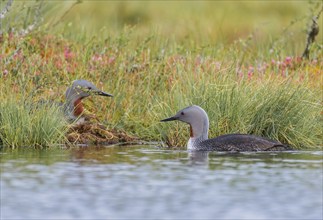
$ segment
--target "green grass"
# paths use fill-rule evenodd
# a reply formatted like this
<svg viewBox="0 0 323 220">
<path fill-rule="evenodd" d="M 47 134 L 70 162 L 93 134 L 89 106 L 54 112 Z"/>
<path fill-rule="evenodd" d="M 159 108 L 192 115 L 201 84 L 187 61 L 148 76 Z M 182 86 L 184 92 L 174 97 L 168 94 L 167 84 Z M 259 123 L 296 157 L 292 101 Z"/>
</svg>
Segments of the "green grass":
<svg viewBox="0 0 323 220">
<path fill-rule="evenodd" d="M 75 79 L 87 79 L 105 91 L 113 94 L 115 98 L 107 100 L 101 97 L 92 97 L 86 101 L 87 108 L 98 115 L 101 120 L 111 128 L 116 127 L 136 135 L 145 140 L 165 141 L 172 146 L 184 146 L 188 138 L 187 126 L 180 123 L 159 123 L 161 119 L 172 115 L 180 109 L 192 104 L 200 105 L 208 112 L 210 120 L 210 137 L 237 132 L 261 135 L 290 144 L 298 149 L 317 148 L 322 144 L 322 96 L 322 34 L 311 48 L 311 59 L 301 61 L 296 58 L 302 54 L 305 44 L 307 22 L 310 16 L 308 8 L 313 10 L 312 14 L 316 13 L 316 3 L 299 2 L 291 4 L 287 2 L 248 2 L 235 3 L 217 2 L 166 2 L 149 2 L 148 6 L 137 2 L 126 3 L 110 2 L 84 2 L 71 7 L 72 2 L 64 3 L 56 3 L 52 2 L 47 5 L 44 24 L 26 36 L 5 33 L 0 44 L 1 57 L 0 62 L 0 102 L 1 109 L 0 138 L 4 145 L 13 147 L 32 146 L 47 146 L 62 142 L 66 126 L 57 108 L 47 105 L 36 108 L 32 104 L 40 100 L 63 101 L 66 88 Z M 59 11 L 62 15 L 67 11 L 65 16 L 50 14 Z M 28 101 L 24 101 L 24 95 L 28 96 Z"/>
<path fill-rule="evenodd" d="M 14 148 L 23 147 L 47 147 L 64 143 L 64 132 L 66 128 L 66 123 L 60 108 L 52 104 L 44 103 L 41 104 L 33 103 L 29 100 L 17 100 L 12 97 L 0 103 L 0 142 L 2 146 Z"/>
<path fill-rule="evenodd" d="M 127 129 L 135 128 L 137 135 L 153 140 L 162 139 L 172 146 L 185 146 L 189 136 L 188 125 L 181 123 L 159 123 L 161 119 L 174 115 L 179 110 L 187 106 L 194 104 L 199 105 L 207 111 L 210 119 L 210 137 L 215 137 L 222 134 L 233 133 L 243 133 L 254 134 L 282 141 L 300 149 L 311 148 L 315 148 L 321 143 L 322 137 L 321 128 L 322 126 L 320 113 L 321 107 L 317 98 L 317 94 L 313 94 L 309 89 L 293 85 L 287 82 L 279 82 L 275 83 L 268 81 L 260 84 L 243 82 L 239 83 L 233 81 L 231 76 L 221 79 L 213 80 L 209 78 L 197 81 L 192 80 L 193 76 L 186 76 L 175 86 L 163 94 L 157 94 L 141 100 L 140 106 L 136 106 L 136 101 L 139 97 L 134 98 L 127 109 L 128 112 L 123 120 Z M 145 90 L 144 85 L 138 89 Z M 142 91 L 138 93 L 143 95 L 146 91 Z"/>
</svg>

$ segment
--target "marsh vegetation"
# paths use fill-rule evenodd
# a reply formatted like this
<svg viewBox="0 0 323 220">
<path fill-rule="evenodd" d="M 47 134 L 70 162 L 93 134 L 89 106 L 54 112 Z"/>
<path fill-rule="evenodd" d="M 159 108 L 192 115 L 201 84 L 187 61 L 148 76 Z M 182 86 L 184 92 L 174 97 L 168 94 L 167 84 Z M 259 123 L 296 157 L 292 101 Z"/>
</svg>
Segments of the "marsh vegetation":
<svg viewBox="0 0 323 220">
<path fill-rule="evenodd" d="M 187 127 L 182 124 L 162 125 L 159 120 L 173 114 L 179 109 L 192 104 L 200 105 L 208 112 L 210 119 L 210 136 L 237 132 L 255 134 L 278 140 L 298 148 L 316 148 L 322 144 L 322 33 L 312 45 L 309 59 L 302 59 L 301 55 L 305 47 L 307 30 L 312 16 L 317 14 L 322 6 L 320 2 L 240 2 L 236 3 L 222 2 L 101 2 L 32 2 L 13 2 L 2 21 L 2 33 L 0 37 L 0 138 L 3 146 L 17 147 L 30 146 L 51 146 L 55 143 L 65 143 L 64 134 L 68 127 L 62 118 L 58 109 L 50 102 L 63 102 L 66 89 L 74 79 L 87 79 L 99 87 L 114 94 L 114 98 L 106 101 L 94 96 L 86 101 L 88 111 L 95 112 L 100 121 L 111 129 L 118 129 L 148 141 L 164 141 L 170 146 L 185 146 L 188 134 Z M 43 106 L 36 105 L 42 100 L 47 100 Z"/>
</svg>

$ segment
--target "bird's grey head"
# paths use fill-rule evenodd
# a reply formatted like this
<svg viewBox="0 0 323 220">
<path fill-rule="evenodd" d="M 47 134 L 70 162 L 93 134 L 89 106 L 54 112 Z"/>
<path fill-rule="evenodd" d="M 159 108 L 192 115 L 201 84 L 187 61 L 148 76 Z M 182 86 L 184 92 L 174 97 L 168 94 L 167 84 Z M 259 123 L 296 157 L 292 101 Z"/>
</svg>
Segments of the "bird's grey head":
<svg viewBox="0 0 323 220">
<path fill-rule="evenodd" d="M 174 116 L 161 120 L 161 122 L 165 122 L 169 121 L 178 120 L 189 124 L 190 126 L 190 137 L 191 137 L 188 143 L 188 149 L 189 149 L 195 144 L 191 142 L 198 140 L 198 141 L 202 141 L 208 139 L 209 120 L 207 114 L 201 107 L 194 105 L 183 109 L 177 112 Z"/>
<path fill-rule="evenodd" d="M 208 118 L 207 113 L 200 107 L 196 105 L 192 105 L 192 106 L 187 107 L 177 112 L 174 116 L 161 120 L 161 122 L 163 122 L 177 120 L 190 124 L 194 124 L 197 122 L 201 122 Z"/>
<path fill-rule="evenodd" d="M 90 82 L 86 80 L 84 80 L 80 79 L 82 80 L 77 80 L 73 81 L 72 86 L 67 89 L 66 94 L 66 99 L 69 100 L 73 100 L 82 99 L 91 95 L 98 95 L 103 96 L 112 97 L 112 95 L 102 91 L 98 89 L 95 85 Z"/>
</svg>

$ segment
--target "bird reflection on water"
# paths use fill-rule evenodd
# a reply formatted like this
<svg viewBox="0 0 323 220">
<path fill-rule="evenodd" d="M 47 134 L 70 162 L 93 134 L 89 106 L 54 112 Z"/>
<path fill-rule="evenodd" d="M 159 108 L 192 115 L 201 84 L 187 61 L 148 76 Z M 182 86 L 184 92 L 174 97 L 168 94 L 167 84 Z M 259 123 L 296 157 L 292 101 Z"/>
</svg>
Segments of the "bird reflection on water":
<svg viewBox="0 0 323 220">
<path fill-rule="evenodd" d="M 191 166 L 192 165 L 207 165 L 209 161 L 209 156 L 208 158 L 209 152 L 210 151 L 189 151 L 188 154 L 188 158 Z"/>
</svg>

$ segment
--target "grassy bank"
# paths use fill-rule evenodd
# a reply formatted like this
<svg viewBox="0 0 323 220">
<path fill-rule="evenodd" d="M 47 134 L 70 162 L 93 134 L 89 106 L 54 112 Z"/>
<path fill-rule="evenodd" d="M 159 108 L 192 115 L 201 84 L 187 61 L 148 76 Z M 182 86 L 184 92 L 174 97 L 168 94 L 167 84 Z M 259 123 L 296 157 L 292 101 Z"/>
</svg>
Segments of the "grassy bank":
<svg viewBox="0 0 323 220">
<path fill-rule="evenodd" d="M 1 108 L 5 109 L 0 126 L 0 137 L 5 145 L 17 146 L 46 145 L 61 141 L 61 135 L 66 128 L 61 122 L 55 108 L 48 108 L 51 114 L 46 114 L 40 109 L 30 111 L 30 104 L 22 103 L 16 100 L 24 100 L 22 94 L 29 94 L 31 104 L 40 100 L 63 101 L 66 88 L 73 80 L 82 78 L 91 81 L 105 91 L 114 94 L 115 98 L 107 100 L 95 97 L 86 100 L 87 108 L 98 115 L 102 122 L 112 128 L 119 128 L 146 140 L 162 140 L 173 146 L 184 146 L 188 137 L 187 126 L 179 123 L 161 124 L 159 120 L 174 114 L 177 110 L 192 104 L 200 105 L 208 112 L 210 119 L 210 136 L 236 132 L 256 134 L 272 138 L 292 145 L 297 148 L 314 148 L 322 144 L 321 98 L 322 86 L 322 45 L 320 40 L 312 46 L 311 60 L 302 60 L 298 57 L 302 52 L 306 35 L 299 30 L 297 37 L 291 39 L 289 34 L 278 35 L 283 31 L 283 27 L 273 30 L 270 36 L 262 37 L 267 32 L 262 30 L 255 32 L 252 26 L 245 27 L 252 18 L 246 17 L 248 22 L 236 26 L 248 34 L 237 34 L 233 30 L 229 41 L 207 31 L 207 27 L 217 26 L 205 15 L 192 18 L 196 23 L 187 23 L 184 29 L 176 30 L 173 36 L 165 30 L 174 28 L 171 24 L 178 18 L 183 18 L 189 15 L 186 10 L 171 15 L 169 24 L 163 18 L 159 24 L 155 19 L 152 12 L 137 5 L 116 6 L 130 8 L 126 10 L 124 17 L 133 10 L 147 14 L 147 22 L 141 22 L 132 27 L 125 27 L 127 22 L 103 30 L 96 33 L 80 31 L 78 25 L 74 33 L 69 30 L 73 13 L 84 13 L 81 4 L 72 8 L 57 26 L 50 28 L 44 27 L 25 36 L 14 33 L 5 33 L 1 39 L 1 61 L 0 94 Z M 298 13 L 303 10 L 303 6 L 293 5 L 296 9 L 287 14 L 297 20 Z M 288 26 L 290 21 L 286 18 L 281 22 Z M 229 27 L 237 24 L 233 19 L 232 23 L 223 26 Z M 230 30 L 220 32 L 225 36 L 229 35 Z M 150 25 L 153 20 L 160 29 Z M 197 5 L 192 4 L 190 10 L 198 14 L 193 8 Z M 176 5 L 171 10 L 179 9 L 181 4 Z M 98 13 L 98 21 L 102 18 L 103 14 Z M 232 11 L 232 6 L 226 6 L 228 11 Z M 22 112 L 16 106 L 24 106 Z M 304 26 L 304 21 L 295 23 Z M 14 117 L 9 112 L 18 112 Z M 22 131 L 13 126 L 17 126 L 26 131 Z M 30 138 L 34 135 L 42 139 Z M 258 9 L 266 10 L 258 5 Z M 158 7 L 153 4 L 148 7 Z M 52 120 L 48 115 L 54 115 Z M 209 7 L 202 4 L 202 8 Z"/>
<path fill-rule="evenodd" d="M 0 145 L 7 146 L 12 148 L 27 147 L 45 147 L 56 146 L 59 144 L 63 144 L 65 140 L 66 123 L 63 118 L 63 114 L 59 106 L 47 103 L 35 103 L 31 100 L 27 99 L 19 99 L 6 93 L 9 96 L 1 101 L 0 106 Z"/>
</svg>

